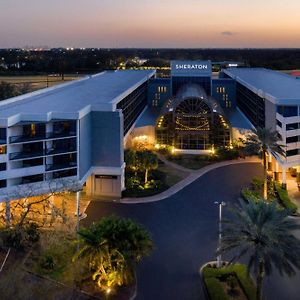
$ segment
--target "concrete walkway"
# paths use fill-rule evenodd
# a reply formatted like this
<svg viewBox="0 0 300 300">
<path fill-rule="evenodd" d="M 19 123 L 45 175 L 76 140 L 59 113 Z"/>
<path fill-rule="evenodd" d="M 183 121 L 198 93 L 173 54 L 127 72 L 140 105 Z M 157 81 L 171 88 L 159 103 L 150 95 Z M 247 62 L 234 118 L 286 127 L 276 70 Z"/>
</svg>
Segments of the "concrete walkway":
<svg viewBox="0 0 300 300">
<path fill-rule="evenodd" d="M 183 169 L 190 171 L 190 175 L 165 191 L 159 194 L 153 196 L 141 198 L 126 198 L 120 199 L 121 203 L 131 204 L 144 203 L 154 202 L 162 200 L 168 198 L 181 190 L 202 176 L 211 171 L 215 169 L 231 165 L 249 163 L 259 163 L 262 161 L 256 157 L 250 157 L 250 158 L 227 161 L 217 163 L 206 166 L 197 171 L 187 169 L 180 166 L 176 165 L 177 168 L 180 167 L 180 170 L 183 171 Z M 173 163 L 169 162 L 168 163 L 173 165 Z"/>
</svg>

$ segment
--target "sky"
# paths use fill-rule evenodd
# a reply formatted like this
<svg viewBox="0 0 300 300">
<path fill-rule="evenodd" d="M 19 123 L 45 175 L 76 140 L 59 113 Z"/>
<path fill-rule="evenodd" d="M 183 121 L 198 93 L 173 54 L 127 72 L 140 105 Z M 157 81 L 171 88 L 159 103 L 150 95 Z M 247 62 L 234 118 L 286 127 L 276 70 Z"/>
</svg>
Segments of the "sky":
<svg viewBox="0 0 300 300">
<path fill-rule="evenodd" d="M 300 0 L 156 0 L 0 0 L 0 48 L 32 46 L 67 47 L 141 47 L 220 48 L 226 48 L 237 47 L 241 48 L 274 47 L 300 47 Z"/>
</svg>

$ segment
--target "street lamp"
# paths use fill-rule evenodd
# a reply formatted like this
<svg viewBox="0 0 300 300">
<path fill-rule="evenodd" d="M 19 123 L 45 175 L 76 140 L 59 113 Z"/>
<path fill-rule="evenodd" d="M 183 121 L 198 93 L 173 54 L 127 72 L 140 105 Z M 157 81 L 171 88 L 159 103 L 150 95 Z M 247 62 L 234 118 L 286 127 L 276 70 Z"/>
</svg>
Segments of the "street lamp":
<svg viewBox="0 0 300 300">
<path fill-rule="evenodd" d="M 222 207 L 226 205 L 226 203 L 222 201 L 223 202 L 216 201 L 213 203 L 219 206 L 219 238 L 217 251 L 220 251 L 221 247 L 222 231 Z M 217 268 L 220 268 L 222 262 L 221 255 L 219 252 L 219 255 L 217 257 Z"/>
</svg>

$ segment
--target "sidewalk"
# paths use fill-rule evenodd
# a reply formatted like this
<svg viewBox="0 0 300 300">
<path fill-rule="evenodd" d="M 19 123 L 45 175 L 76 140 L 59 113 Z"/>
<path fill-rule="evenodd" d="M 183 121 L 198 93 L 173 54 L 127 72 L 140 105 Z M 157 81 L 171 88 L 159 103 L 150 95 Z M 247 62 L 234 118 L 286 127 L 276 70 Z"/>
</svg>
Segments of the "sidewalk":
<svg viewBox="0 0 300 300">
<path fill-rule="evenodd" d="M 262 161 L 255 157 L 251 157 L 246 159 L 241 159 L 221 162 L 209 165 L 198 170 L 190 170 L 177 165 L 175 166 L 179 169 L 183 171 L 184 170 L 190 172 L 190 175 L 167 190 L 159 194 L 153 196 L 141 198 L 126 198 L 120 199 L 120 203 L 132 204 L 143 203 L 147 203 L 159 201 L 167 198 L 175 194 L 199 178 L 209 172 L 215 169 L 231 165 L 247 163 L 259 163 Z M 173 163 L 169 162 L 174 168 Z"/>
<path fill-rule="evenodd" d="M 289 179 L 291 180 L 287 180 L 287 188 L 288 194 L 293 202 L 298 206 L 298 212 L 300 212 L 300 193 L 296 179 Z"/>
</svg>

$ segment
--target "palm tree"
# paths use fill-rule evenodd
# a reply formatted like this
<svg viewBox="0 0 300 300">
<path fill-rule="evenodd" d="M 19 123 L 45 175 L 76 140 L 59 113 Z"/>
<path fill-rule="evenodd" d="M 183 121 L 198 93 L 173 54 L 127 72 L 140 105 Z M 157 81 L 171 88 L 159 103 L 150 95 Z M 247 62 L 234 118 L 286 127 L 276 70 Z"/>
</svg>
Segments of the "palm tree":
<svg viewBox="0 0 300 300">
<path fill-rule="evenodd" d="M 291 233 L 295 230 L 299 230 L 300 227 L 294 219 L 288 218 L 288 212 L 282 210 L 278 210 L 275 203 L 269 204 L 263 200 L 256 203 L 251 201 L 247 204 L 243 202 L 235 209 L 233 218 L 224 222 L 226 225 L 223 232 L 222 244 L 218 253 L 222 254 L 235 251 L 231 262 L 235 261 L 245 256 L 248 258 L 248 272 L 253 270 L 256 277 L 257 291 L 256 300 L 262 299 L 262 285 L 265 274 L 270 275 L 274 267 L 278 270 L 281 275 L 286 274 L 290 276 L 295 274 L 295 269 L 300 269 L 300 241 Z"/>
<path fill-rule="evenodd" d="M 260 154 L 262 155 L 264 171 L 264 183 L 263 196 L 264 200 L 267 200 L 267 153 L 271 153 L 274 156 L 283 155 L 284 157 L 285 153 L 283 147 L 279 143 L 281 139 L 279 137 L 277 131 L 272 131 L 271 129 L 259 127 L 251 133 L 246 136 L 245 148 L 247 152 Z"/>
<path fill-rule="evenodd" d="M 86 259 L 93 279 L 101 289 L 105 290 L 110 289 L 114 286 L 126 284 L 132 280 L 133 272 L 136 263 L 140 261 L 144 257 L 149 254 L 153 247 L 153 244 L 149 234 L 142 226 L 128 219 L 123 219 L 116 217 L 103 218 L 101 221 L 92 224 L 89 228 L 84 228 L 79 231 L 81 248 L 73 258 L 73 261 L 79 259 Z"/>
</svg>

